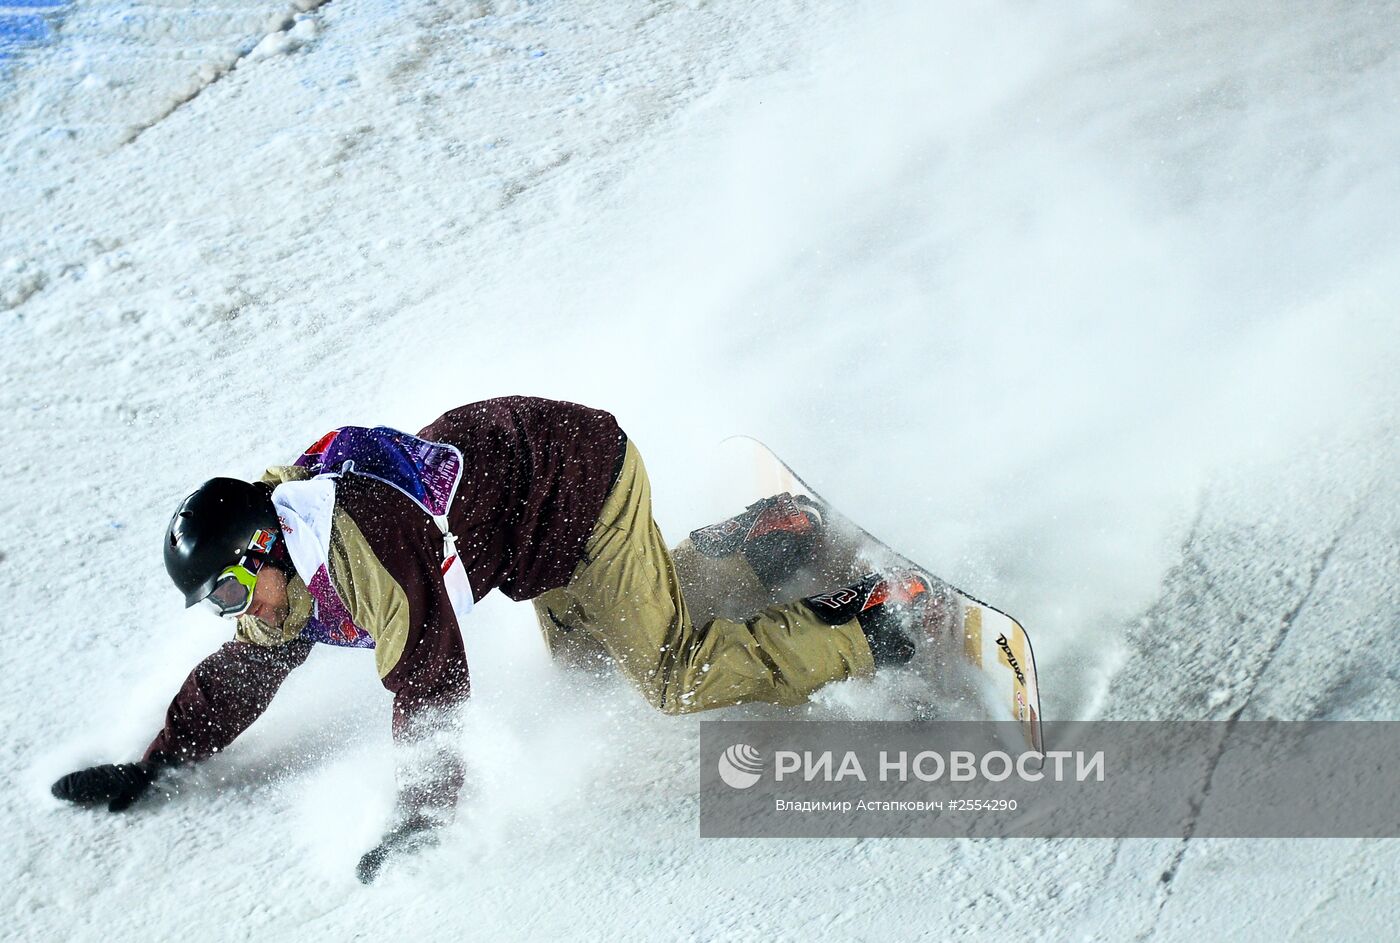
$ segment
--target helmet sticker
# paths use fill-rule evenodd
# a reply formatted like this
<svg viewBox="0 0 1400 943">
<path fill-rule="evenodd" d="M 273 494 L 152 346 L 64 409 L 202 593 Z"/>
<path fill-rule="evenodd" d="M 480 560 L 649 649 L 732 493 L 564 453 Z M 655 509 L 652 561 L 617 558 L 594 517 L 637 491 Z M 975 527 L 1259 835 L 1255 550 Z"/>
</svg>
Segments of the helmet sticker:
<svg viewBox="0 0 1400 943">
<path fill-rule="evenodd" d="M 260 529 L 255 531 L 247 547 L 248 552 L 263 554 L 267 553 L 275 539 L 275 535 L 271 532 L 267 530 Z"/>
</svg>

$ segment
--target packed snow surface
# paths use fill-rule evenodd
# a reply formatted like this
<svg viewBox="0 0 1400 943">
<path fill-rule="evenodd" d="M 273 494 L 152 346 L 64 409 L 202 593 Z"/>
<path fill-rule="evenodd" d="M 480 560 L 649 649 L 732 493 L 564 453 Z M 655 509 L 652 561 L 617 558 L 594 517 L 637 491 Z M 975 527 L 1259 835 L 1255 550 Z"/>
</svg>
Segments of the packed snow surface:
<svg viewBox="0 0 1400 943">
<path fill-rule="evenodd" d="M 344 0 L 75 3 L 0 7 L 7 43 L 0 78 L 0 374 L 3 612 L 4 937 L 18 940 L 595 939 L 1387 939 L 1395 933 L 1400 846 L 1394 840 L 700 840 L 697 835 L 697 719 L 659 716 L 618 679 L 574 676 L 549 664 L 528 607 L 491 598 L 465 628 L 476 693 L 462 734 L 474 785 L 444 843 L 361 888 L 352 863 L 379 838 L 394 799 L 388 699 L 363 652 L 319 650 L 239 743 L 126 815 L 59 807 L 46 787 L 70 768 L 138 756 L 185 672 L 227 636 L 228 626 L 178 605 L 155 548 L 173 504 L 207 476 L 257 474 L 344 422 L 417 428 L 451 406 L 507 392 L 553 396 L 610 409 L 648 457 L 661 525 L 672 540 L 731 511 L 713 500 L 714 442 L 736 431 L 763 437 L 855 518 L 957 584 L 1017 614 L 1034 634 L 1048 718 L 1400 719 L 1393 643 L 1400 623 L 1400 381 L 1400 29 L 1389 5 L 1345 2 L 898 3 Z M 901 717 L 899 701 L 880 680 L 831 686 L 803 711 L 745 708 L 727 716 Z"/>
</svg>

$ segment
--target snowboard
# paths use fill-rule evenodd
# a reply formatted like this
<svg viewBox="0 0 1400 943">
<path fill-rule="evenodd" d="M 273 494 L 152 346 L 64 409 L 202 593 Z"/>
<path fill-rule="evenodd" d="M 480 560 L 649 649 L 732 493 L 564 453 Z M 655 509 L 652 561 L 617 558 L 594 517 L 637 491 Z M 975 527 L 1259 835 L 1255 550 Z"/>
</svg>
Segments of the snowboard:
<svg viewBox="0 0 1400 943">
<path fill-rule="evenodd" d="M 936 597 L 945 611 L 933 645 L 934 669 L 941 672 L 968 671 L 990 701 L 997 720 L 1012 719 L 1019 724 L 1025 742 L 1034 751 L 1043 752 L 1040 699 L 1034 654 L 1029 636 L 1017 619 L 934 576 Z M 741 464 L 749 468 L 753 477 L 747 486 L 763 497 L 787 492 L 805 496 L 818 504 L 827 518 L 819 548 L 795 583 L 780 590 L 780 594 L 809 595 L 849 584 L 869 572 L 890 566 L 912 566 L 932 576 L 932 571 L 905 556 L 838 511 L 763 442 L 749 436 L 735 436 L 724 441 L 725 449 L 739 449 Z"/>
</svg>

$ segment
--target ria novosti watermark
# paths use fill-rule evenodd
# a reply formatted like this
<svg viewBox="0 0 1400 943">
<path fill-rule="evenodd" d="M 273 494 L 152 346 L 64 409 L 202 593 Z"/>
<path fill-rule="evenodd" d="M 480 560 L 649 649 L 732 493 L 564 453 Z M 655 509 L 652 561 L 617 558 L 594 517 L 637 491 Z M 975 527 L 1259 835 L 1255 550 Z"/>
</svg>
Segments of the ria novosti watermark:
<svg viewBox="0 0 1400 943">
<path fill-rule="evenodd" d="M 1101 749 L 1088 756 L 1084 751 L 1021 751 L 1014 756 L 1006 751 L 993 749 L 979 754 L 969 750 L 933 751 L 879 751 L 876 769 L 868 777 L 858 752 L 846 750 L 838 760 L 832 751 L 807 751 L 777 750 L 774 756 L 774 779 L 778 784 L 798 777 L 805 782 L 840 782 L 848 778 L 855 781 L 904 782 L 908 781 L 961 783 L 981 781 L 1000 783 L 1015 777 L 1024 782 L 1041 782 L 1048 777 L 1055 782 L 1104 780 L 1104 754 Z"/>
<path fill-rule="evenodd" d="M 701 834 L 709 836 L 939 836 L 1345 836 L 1400 835 L 1400 814 L 1393 800 L 1394 783 L 1400 780 L 1400 722 L 1070 722 L 1046 727 L 1051 748 L 1042 753 L 1025 747 L 1018 724 L 955 722 L 886 723 L 706 721 L 701 724 Z"/>
</svg>

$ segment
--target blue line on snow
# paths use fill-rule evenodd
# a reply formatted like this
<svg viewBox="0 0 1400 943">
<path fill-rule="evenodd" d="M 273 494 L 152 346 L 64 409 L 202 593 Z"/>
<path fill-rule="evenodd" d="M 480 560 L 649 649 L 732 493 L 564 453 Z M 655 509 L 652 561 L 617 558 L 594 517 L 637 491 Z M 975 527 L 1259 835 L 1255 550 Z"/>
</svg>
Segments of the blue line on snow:
<svg viewBox="0 0 1400 943">
<path fill-rule="evenodd" d="M 51 30 L 43 16 L 29 14 L 14 15 L 10 14 L 0 14 L 0 48 L 11 45 L 31 45 L 42 42 L 48 38 Z"/>
<path fill-rule="evenodd" d="M 70 0 L 0 0 L 0 65 L 8 65 L 26 50 L 46 44 L 53 39 L 54 32 L 52 27 L 62 15 L 62 9 L 69 5 Z M 0 77 L 8 77 L 8 70 L 0 72 Z"/>
</svg>

